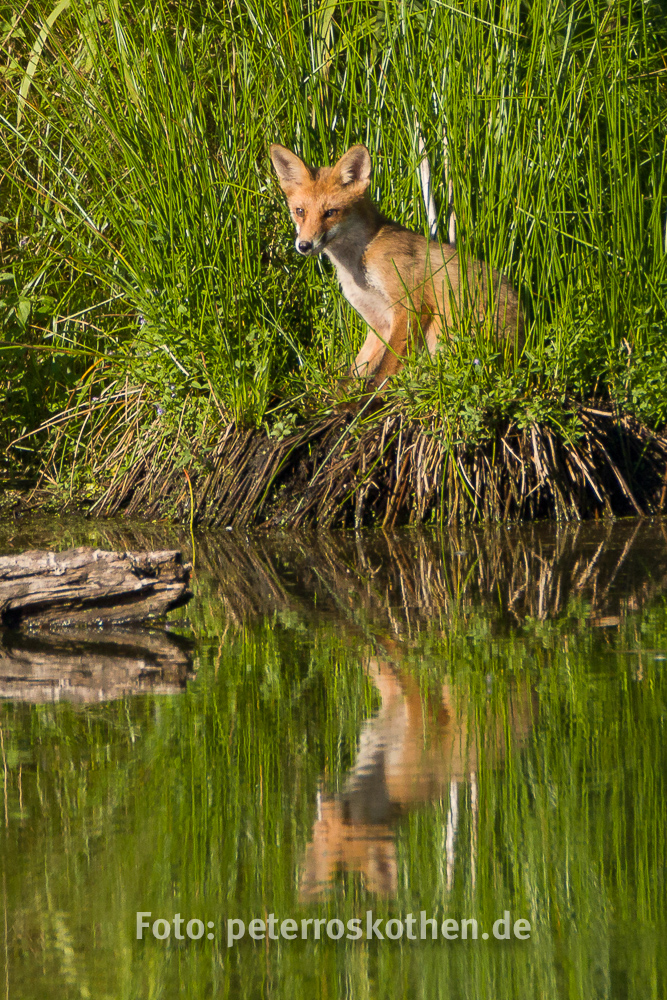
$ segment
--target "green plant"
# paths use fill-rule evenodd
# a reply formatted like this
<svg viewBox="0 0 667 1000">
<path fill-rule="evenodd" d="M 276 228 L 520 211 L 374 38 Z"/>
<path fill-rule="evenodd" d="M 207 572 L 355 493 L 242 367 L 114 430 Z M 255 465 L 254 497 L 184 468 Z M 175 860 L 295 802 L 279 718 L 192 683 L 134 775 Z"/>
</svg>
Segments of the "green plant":
<svg viewBox="0 0 667 1000">
<path fill-rule="evenodd" d="M 46 5 L 33 0 L 19 18 L 4 14 L 5 89 L 0 106 L 3 217 L 0 247 L 4 293 L 0 305 L 6 395 L 3 445 L 67 408 L 72 392 L 80 402 L 58 444 L 67 468 L 114 414 L 90 406 L 106 385 L 141 386 L 147 404 L 136 430 L 160 408 L 208 407 L 224 422 L 246 427 L 276 426 L 287 407 L 300 417 L 333 406 L 333 388 L 363 338 L 362 322 L 343 301 L 327 262 L 302 262 L 292 251 L 291 225 L 267 157 L 267 143 L 278 138 L 315 164 L 329 163 L 353 142 L 366 142 L 373 157 L 372 195 L 390 216 L 428 233 L 417 169 L 421 136 L 430 160 L 441 238 L 448 229 L 450 179 L 461 253 L 482 257 L 507 273 L 525 302 L 527 337 L 523 354 L 498 349 L 489 332 L 461 325 L 453 345 L 421 381 L 407 374 L 388 391 L 413 415 L 439 413 L 444 428 L 461 412 L 460 433 L 486 434 L 496 417 L 541 412 L 561 424 L 573 402 L 596 398 L 620 405 L 654 427 L 666 420 L 659 376 L 666 340 L 664 231 L 667 103 L 663 69 L 667 28 L 662 8 L 653 2 L 583 2 L 579 4 L 422 0 L 396 5 L 366 0 L 351 6 L 251 0 L 241 10 L 215 2 L 171 5 L 164 0 Z M 49 444 L 45 433 L 21 442 L 27 462 L 40 463 Z"/>
</svg>

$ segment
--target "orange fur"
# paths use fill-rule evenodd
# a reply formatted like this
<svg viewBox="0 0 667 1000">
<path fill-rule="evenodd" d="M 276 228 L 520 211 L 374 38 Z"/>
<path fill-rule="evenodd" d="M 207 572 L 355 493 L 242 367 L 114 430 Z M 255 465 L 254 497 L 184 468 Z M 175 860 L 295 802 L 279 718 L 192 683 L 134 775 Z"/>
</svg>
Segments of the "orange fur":
<svg viewBox="0 0 667 1000">
<path fill-rule="evenodd" d="M 352 146 L 333 167 L 311 168 L 285 147 L 275 144 L 270 147 L 270 155 L 297 229 L 296 249 L 306 257 L 322 253 L 334 263 L 343 294 L 369 326 L 369 333 L 352 367 L 351 375 L 370 378 L 379 386 L 399 369 L 411 345 L 421 342 L 434 354 L 439 340 L 447 339 L 457 317 L 470 309 L 478 321 L 483 319 L 492 301 L 496 333 L 522 340 L 522 318 L 518 297 L 505 278 L 476 260 L 467 262 L 464 273 L 457 250 L 428 240 L 383 216 L 366 195 L 371 171 L 370 153 L 363 145 Z M 493 296 L 489 296 L 489 274 L 492 280 Z"/>
</svg>

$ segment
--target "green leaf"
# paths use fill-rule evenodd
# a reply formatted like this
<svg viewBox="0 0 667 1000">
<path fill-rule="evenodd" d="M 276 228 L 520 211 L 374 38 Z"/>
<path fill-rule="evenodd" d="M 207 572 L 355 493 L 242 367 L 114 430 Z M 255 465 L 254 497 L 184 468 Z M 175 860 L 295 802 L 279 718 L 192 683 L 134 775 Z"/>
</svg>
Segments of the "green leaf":
<svg viewBox="0 0 667 1000">
<path fill-rule="evenodd" d="M 30 299 L 21 298 L 15 308 L 15 313 L 20 324 L 24 326 L 27 324 L 30 315 L 32 303 Z"/>
</svg>

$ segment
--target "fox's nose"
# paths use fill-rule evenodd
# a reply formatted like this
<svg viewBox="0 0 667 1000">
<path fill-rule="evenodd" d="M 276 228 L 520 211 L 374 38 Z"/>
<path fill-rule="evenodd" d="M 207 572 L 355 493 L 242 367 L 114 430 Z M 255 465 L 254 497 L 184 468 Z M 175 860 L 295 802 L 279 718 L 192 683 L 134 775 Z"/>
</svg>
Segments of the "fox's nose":
<svg viewBox="0 0 667 1000">
<path fill-rule="evenodd" d="M 297 248 L 300 253 L 305 254 L 309 252 L 312 248 L 313 244 L 309 241 L 299 241 Z"/>
</svg>

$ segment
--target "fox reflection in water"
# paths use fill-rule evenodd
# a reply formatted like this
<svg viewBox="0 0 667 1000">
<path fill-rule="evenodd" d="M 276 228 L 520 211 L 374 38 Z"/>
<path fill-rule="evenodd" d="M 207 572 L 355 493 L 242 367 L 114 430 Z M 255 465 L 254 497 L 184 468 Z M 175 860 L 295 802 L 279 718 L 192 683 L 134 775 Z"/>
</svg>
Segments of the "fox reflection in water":
<svg viewBox="0 0 667 1000">
<path fill-rule="evenodd" d="M 417 679 L 388 659 L 371 656 L 363 666 L 382 698 L 381 708 L 362 728 L 356 760 L 340 793 L 330 797 L 318 796 L 318 811 L 306 852 L 300 887 L 301 899 L 315 899 L 328 891 L 337 872 L 361 874 L 366 890 L 389 897 L 397 892 L 397 862 L 393 826 L 399 817 L 422 804 L 444 802 L 447 808 L 446 841 L 445 846 L 447 888 L 452 886 L 459 807 L 459 790 L 469 793 L 472 819 L 470 846 L 473 878 L 475 869 L 477 826 L 477 772 L 482 754 L 485 766 L 499 765 L 506 754 L 508 729 L 513 742 L 520 742 L 531 731 L 537 702 L 527 687 L 508 700 L 507 714 L 494 714 L 489 704 L 483 721 L 472 709 L 468 696 L 450 679 L 442 685 L 441 698 L 436 705 L 426 705 Z"/>
</svg>

